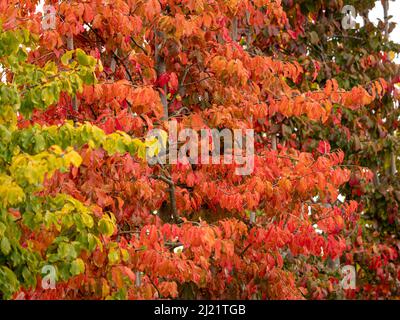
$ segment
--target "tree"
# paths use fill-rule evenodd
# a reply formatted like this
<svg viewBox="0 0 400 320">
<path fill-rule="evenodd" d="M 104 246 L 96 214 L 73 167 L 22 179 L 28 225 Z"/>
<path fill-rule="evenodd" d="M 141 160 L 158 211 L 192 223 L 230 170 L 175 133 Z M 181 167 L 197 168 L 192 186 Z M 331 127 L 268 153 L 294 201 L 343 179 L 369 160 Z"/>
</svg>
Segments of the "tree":
<svg viewBox="0 0 400 320">
<path fill-rule="evenodd" d="M 51 2 L 57 14 L 54 30 L 40 29 L 40 14 L 35 13 L 35 1 L 7 1 L 0 8 L 0 18 L 3 22 L 1 63 L 7 78 L 2 85 L 2 114 L 9 112 L 15 119 L 0 140 L 5 153 L 2 168 L 9 187 L 2 189 L 2 216 L 6 238 L 21 233 L 12 240 L 12 252 L 2 240 L 2 263 L 5 267 L 0 289 L 6 299 L 24 293 L 26 298 L 110 299 L 203 298 L 283 299 L 321 298 L 334 289 L 333 282 L 324 278 L 318 270 L 347 251 L 345 236 L 356 228 L 360 210 L 356 201 L 337 202 L 337 197 L 354 172 L 361 172 L 366 180 L 371 175 L 369 170 L 355 170 L 344 161 L 346 155 L 338 146 L 322 141 L 307 150 L 296 143 L 298 133 L 291 133 L 292 140 L 284 143 L 278 134 L 286 121 L 303 121 L 309 124 L 325 126 L 335 120 L 337 111 L 354 113 L 382 100 L 389 84 L 382 77 L 370 78 L 369 82 L 344 84 L 332 77 L 321 83 L 318 79 L 318 70 L 310 77 L 298 54 L 289 52 L 302 28 L 292 23 L 281 1 L 128 1 Z M 170 133 L 175 123 L 179 129 L 254 129 L 254 171 L 247 176 L 234 175 L 240 163 L 226 164 L 151 164 L 143 160 L 146 151 L 157 154 L 155 140 L 144 139 L 149 129 L 158 128 Z M 58 278 L 55 290 L 45 290 L 40 284 L 40 267 L 45 264 L 56 267 Z M 12 41 L 17 33 L 35 34 L 37 46 L 24 40 Z M 16 264 L 13 252 L 25 251 L 27 256 Z M 37 264 L 31 265 L 29 256 L 36 256 Z M 178 141 L 168 140 L 168 148 Z M 319 204 L 310 203 L 318 195 Z M 10 103 L 3 96 L 15 99 Z"/>
<path fill-rule="evenodd" d="M 101 245 L 100 234 L 111 236 L 115 227 L 115 220 L 113 216 L 100 213 L 94 214 L 93 210 L 67 194 L 48 195 L 43 188 L 44 180 L 50 179 L 55 172 L 69 172 L 70 165 L 74 171 L 81 164 L 82 158 L 74 149 L 83 145 L 100 146 L 112 153 L 121 149 L 135 153 L 141 148 L 145 148 L 145 143 L 121 133 L 107 136 L 102 130 L 88 123 L 77 126 L 67 123 L 60 126 L 42 126 L 35 124 L 22 128 L 18 128 L 18 117 L 28 117 L 34 109 L 44 109 L 58 101 L 61 92 L 72 94 L 82 90 L 84 84 L 94 84 L 96 60 L 79 49 L 67 52 L 60 58 L 62 67 L 58 68 L 54 62 L 49 61 L 42 67 L 26 62 L 29 49 L 35 50 L 38 37 L 32 34 L 26 29 L 0 29 L 0 63 L 7 76 L 6 81 L 0 83 L 1 101 L 1 121 L 0 125 L 1 139 L 1 171 L 0 176 L 1 184 L 0 249 L 1 247 L 0 291 L 3 298 L 10 298 L 21 286 L 34 287 L 37 283 L 36 276 L 45 265 L 51 263 L 58 271 L 57 279 L 62 280 L 84 272 L 85 266 L 80 256 L 85 251 L 90 252 Z"/>
<path fill-rule="evenodd" d="M 296 119 L 286 120 L 282 125 L 283 143 L 295 144 L 305 151 L 312 150 L 322 140 L 328 141 L 333 148 L 341 148 L 345 153 L 345 164 L 355 166 L 346 187 L 340 190 L 346 198 L 359 201 L 361 214 L 357 231 L 348 233 L 353 236 L 348 245 L 348 251 L 340 261 L 357 266 L 357 290 L 349 293 L 351 297 L 366 298 L 394 298 L 399 296 L 398 286 L 400 266 L 397 261 L 399 256 L 398 237 L 399 231 L 398 188 L 397 155 L 399 142 L 397 128 L 399 114 L 398 103 L 398 90 L 395 85 L 399 80 L 399 67 L 393 61 L 395 53 L 399 51 L 399 46 L 387 39 L 395 24 L 389 21 L 386 8 L 385 20 L 380 22 L 376 27 L 368 20 L 368 12 L 375 5 L 374 1 L 347 3 L 355 6 L 359 14 L 363 17 L 364 25 L 348 30 L 342 28 L 337 22 L 341 20 L 340 9 L 343 4 L 339 2 L 327 4 L 323 1 L 318 2 L 303 1 L 290 4 L 284 10 L 292 14 L 293 21 L 303 21 L 308 16 L 312 16 L 312 21 L 305 24 L 304 31 L 296 40 L 296 45 L 288 46 L 287 50 L 293 50 L 293 55 L 302 56 L 303 65 L 308 66 L 311 78 L 315 69 L 319 70 L 316 80 L 321 87 L 332 77 L 338 80 L 339 85 L 348 90 L 355 85 L 365 85 L 373 79 L 381 77 L 389 81 L 387 93 L 383 100 L 377 100 L 368 107 L 355 110 L 336 109 L 335 114 L 325 126 Z M 298 129 L 296 140 L 286 133 L 294 127 Z M 363 172 L 367 167 L 374 173 L 368 180 Z M 384 8 L 388 6 L 389 1 L 383 1 Z M 307 49 L 308 55 L 302 55 Z"/>
</svg>

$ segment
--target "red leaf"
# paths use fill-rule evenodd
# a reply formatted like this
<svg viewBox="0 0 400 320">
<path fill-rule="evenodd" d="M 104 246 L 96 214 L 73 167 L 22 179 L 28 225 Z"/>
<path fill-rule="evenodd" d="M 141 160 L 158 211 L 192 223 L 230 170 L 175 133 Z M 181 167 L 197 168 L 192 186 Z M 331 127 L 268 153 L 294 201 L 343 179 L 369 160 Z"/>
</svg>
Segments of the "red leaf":
<svg viewBox="0 0 400 320">
<path fill-rule="evenodd" d="M 328 141 L 320 141 L 317 149 L 321 154 L 329 154 L 331 149 L 331 147 Z"/>
<path fill-rule="evenodd" d="M 158 78 L 156 82 L 159 87 L 163 87 L 168 84 L 169 78 L 170 80 L 170 75 L 168 73 L 164 73 L 162 74 L 158 77 Z"/>
</svg>

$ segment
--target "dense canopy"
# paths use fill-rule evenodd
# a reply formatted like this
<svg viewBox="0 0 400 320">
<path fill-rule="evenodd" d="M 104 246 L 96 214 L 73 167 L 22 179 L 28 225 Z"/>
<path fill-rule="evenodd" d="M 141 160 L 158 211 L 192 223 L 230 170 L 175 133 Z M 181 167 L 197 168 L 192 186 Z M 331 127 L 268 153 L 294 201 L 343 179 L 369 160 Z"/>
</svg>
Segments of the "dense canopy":
<svg viewBox="0 0 400 320">
<path fill-rule="evenodd" d="M 375 1 L 263 0 L 131 0 L 45 1 L 44 10 L 37 10 L 38 0 L 4 0 L 0 1 L 0 293 L 1 299 L 327 299 L 398 299 L 400 295 L 400 219 L 399 148 L 398 67 L 393 60 L 400 47 L 388 39 L 395 25 L 387 14 L 389 1 L 384 1 L 385 19 L 376 26 L 367 19 Z M 163 157 L 163 151 L 186 145 L 192 151 L 198 150 L 180 132 L 197 133 L 208 157 L 221 150 L 219 162 L 189 161 L 149 161 L 149 156 Z M 239 149 L 253 161 L 250 173 L 239 175 L 236 170 L 244 165 L 236 156 L 230 164 L 222 161 L 229 148 L 210 132 L 252 132 L 232 148 Z M 343 5 L 353 5 L 365 23 L 343 28 Z M 344 267 L 352 266 L 357 274 L 355 287 L 342 280 Z M 162 137 L 148 137 L 153 129 L 164 130 Z"/>
</svg>

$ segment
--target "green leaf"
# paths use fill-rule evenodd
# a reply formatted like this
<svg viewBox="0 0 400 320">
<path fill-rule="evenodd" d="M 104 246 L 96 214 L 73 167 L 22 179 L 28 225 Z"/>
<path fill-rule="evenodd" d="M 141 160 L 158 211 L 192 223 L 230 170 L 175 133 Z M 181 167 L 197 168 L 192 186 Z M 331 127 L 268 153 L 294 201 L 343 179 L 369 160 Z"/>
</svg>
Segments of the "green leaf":
<svg viewBox="0 0 400 320">
<path fill-rule="evenodd" d="M 98 223 L 99 231 L 103 234 L 107 236 L 111 236 L 114 232 L 114 227 L 113 222 L 106 218 L 101 218 Z"/>
<path fill-rule="evenodd" d="M 82 216 L 82 220 L 85 226 L 89 227 L 87 228 L 92 228 L 94 224 L 93 218 L 88 214 L 86 213 L 82 213 L 81 218 Z"/>
<path fill-rule="evenodd" d="M 28 285 L 33 286 L 36 284 L 36 278 L 34 276 L 27 267 L 24 267 L 22 273 L 22 275 L 25 281 Z"/>
<path fill-rule="evenodd" d="M 83 66 L 88 66 L 90 65 L 90 61 L 88 56 L 86 55 L 84 51 L 78 48 L 77 50 L 76 48 L 76 56 L 79 64 Z"/>
<path fill-rule="evenodd" d="M 46 148 L 46 141 L 43 136 L 44 135 L 37 135 L 36 137 L 35 135 L 35 140 L 34 151 L 35 153 L 39 153 L 45 150 Z"/>
<path fill-rule="evenodd" d="M 61 58 L 61 60 L 62 64 L 66 66 L 69 65 L 70 61 L 72 58 L 73 51 L 67 51 Z"/>
<path fill-rule="evenodd" d="M 94 251 L 97 246 L 98 239 L 95 238 L 97 237 L 92 234 L 90 232 L 87 236 L 88 244 L 88 248 L 90 252 Z"/>
<path fill-rule="evenodd" d="M 19 287 L 19 282 L 14 272 L 5 266 L 0 266 L 0 292 L 1 292 L 5 293 L 3 298 L 8 299 L 10 299 L 13 293 L 17 291 Z"/>
<path fill-rule="evenodd" d="M 11 250 L 11 246 L 9 241 L 7 237 L 3 237 L 1 241 L 0 248 L 1 248 L 1 252 L 5 255 L 7 255 L 9 254 Z"/>
<path fill-rule="evenodd" d="M 83 260 L 79 258 L 76 258 L 72 263 L 70 269 L 71 274 L 73 275 L 77 275 L 83 273 L 85 270 L 85 266 Z"/>
<path fill-rule="evenodd" d="M 0 238 L 2 238 L 4 236 L 6 228 L 6 225 L 4 223 L 0 222 Z"/>
<path fill-rule="evenodd" d="M 116 250 L 112 249 L 108 254 L 108 256 L 109 264 L 112 265 L 118 263 L 120 260 L 120 256 L 118 250 Z"/>
<path fill-rule="evenodd" d="M 20 62 L 26 61 L 26 60 L 28 56 L 28 55 L 25 48 L 23 48 L 23 47 L 19 49 L 17 55 L 19 63 Z"/>
<path fill-rule="evenodd" d="M 47 106 L 51 105 L 55 100 L 55 98 L 53 94 L 52 89 L 51 87 L 44 87 L 42 90 L 41 96 L 42 100 L 45 104 Z"/>
<path fill-rule="evenodd" d="M 75 249 L 74 245 L 73 245 L 69 243 L 61 242 L 58 248 L 58 255 L 62 258 L 70 260 L 70 259 L 74 259 L 77 257 L 77 253 Z"/>
</svg>

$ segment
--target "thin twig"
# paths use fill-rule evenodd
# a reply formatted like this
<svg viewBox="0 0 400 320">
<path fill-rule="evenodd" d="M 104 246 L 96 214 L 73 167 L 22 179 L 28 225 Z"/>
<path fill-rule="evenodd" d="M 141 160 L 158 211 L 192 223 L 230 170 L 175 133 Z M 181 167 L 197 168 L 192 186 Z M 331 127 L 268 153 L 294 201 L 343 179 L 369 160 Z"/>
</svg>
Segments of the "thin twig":
<svg viewBox="0 0 400 320">
<path fill-rule="evenodd" d="M 135 45 L 139 48 L 147 55 L 148 55 L 148 54 L 147 50 L 138 44 L 135 39 L 131 36 L 130 38 Z"/>
<path fill-rule="evenodd" d="M 123 60 L 113 51 L 112 52 L 113 57 L 119 61 L 123 66 L 131 82 L 134 82 L 133 78 L 127 66 Z M 94 29 L 87 23 L 84 24 L 97 36 L 105 45 L 106 42 L 102 36 Z"/>
</svg>

